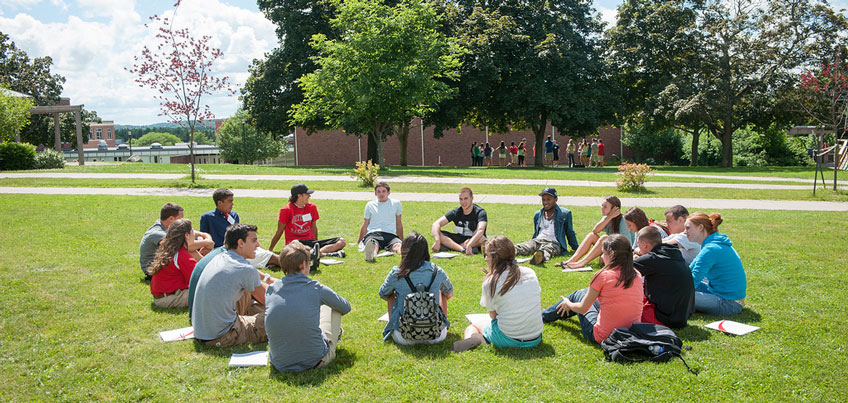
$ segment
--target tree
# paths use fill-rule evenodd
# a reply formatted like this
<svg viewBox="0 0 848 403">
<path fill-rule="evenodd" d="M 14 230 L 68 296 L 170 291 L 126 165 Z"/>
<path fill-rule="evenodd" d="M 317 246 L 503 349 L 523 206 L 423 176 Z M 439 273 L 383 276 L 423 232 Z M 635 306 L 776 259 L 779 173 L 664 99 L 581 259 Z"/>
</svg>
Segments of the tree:
<svg viewBox="0 0 848 403">
<path fill-rule="evenodd" d="M 50 105 L 59 101 L 60 96 L 65 78 L 57 74 L 51 74 L 52 59 L 48 56 L 30 59 L 24 51 L 17 48 L 8 35 L 0 33 L 0 83 L 6 84 L 11 90 L 33 96 L 35 105 Z M 24 128 L 20 134 L 23 141 L 33 144 L 52 144 L 53 138 L 49 126 L 53 119 L 48 115 L 33 115 L 30 120 L 30 124 Z"/>
<path fill-rule="evenodd" d="M 601 20 L 594 13 L 589 0 L 552 0 L 490 1 L 467 0 L 457 3 L 457 13 L 451 14 L 452 30 L 469 51 L 464 57 L 459 89 L 452 102 L 443 103 L 429 121 L 436 124 L 437 130 L 467 121 L 478 127 L 487 126 L 497 132 L 527 128 L 534 132 L 536 148 L 542 151 L 546 128 L 549 122 L 564 135 L 581 136 L 596 132 L 598 126 L 611 116 L 610 93 L 601 55 Z M 543 152 L 537 152 L 535 166 L 543 166 Z M 449 10 L 449 3 L 442 6 Z"/>
<path fill-rule="evenodd" d="M 818 21 L 815 11 L 822 3 L 818 1 L 798 0 L 774 0 L 767 2 L 752 0 L 709 0 L 699 12 L 695 29 L 699 31 L 696 52 L 679 71 L 678 78 L 665 89 L 661 95 L 673 116 L 694 116 L 694 120 L 702 121 L 707 131 L 722 142 L 722 166 L 733 166 L 733 133 L 752 124 L 767 128 L 779 110 L 773 107 L 792 72 L 804 60 L 806 46 Z"/>
<path fill-rule="evenodd" d="M 319 52 L 310 45 L 311 37 L 316 34 L 322 34 L 331 39 L 337 38 L 330 25 L 330 19 L 335 16 L 334 3 L 321 0 L 258 0 L 258 5 L 268 19 L 277 25 L 277 34 L 281 44 L 262 60 L 255 59 L 249 69 L 251 74 L 241 91 L 243 107 L 248 113 L 248 117 L 258 130 L 272 133 L 278 137 L 289 134 L 294 125 L 290 119 L 292 106 L 303 102 L 303 90 L 298 84 L 301 76 L 316 71 L 317 65 L 313 59 Z M 324 120 L 317 117 L 306 126 L 313 127 L 320 127 Z"/>
<path fill-rule="evenodd" d="M 247 122 L 247 111 L 240 110 L 224 123 L 220 130 L 219 147 L 223 158 L 229 161 L 237 161 L 248 164 L 258 161 L 275 158 L 281 154 L 284 148 L 283 144 L 275 139 L 271 133 L 258 130 Z"/>
<path fill-rule="evenodd" d="M 173 134 L 161 132 L 150 132 L 143 135 L 134 141 L 136 146 L 148 146 L 154 143 L 158 143 L 162 145 L 172 146 L 177 143 L 181 142 L 181 139 Z"/>
<path fill-rule="evenodd" d="M 435 29 L 439 24 L 438 17 L 432 5 L 421 0 L 405 0 L 394 6 L 385 5 L 379 0 L 333 0 L 338 15 L 331 19 L 331 25 L 341 36 L 336 41 L 322 34 L 313 35 L 312 44 L 320 56 L 315 59 L 319 69 L 300 78 L 300 84 L 304 94 L 304 100 L 292 108 L 292 116 L 295 122 L 306 127 L 321 118 L 324 126 L 342 128 L 349 133 L 368 134 L 376 143 L 377 164 L 384 165 L 382 142 L 395 126 L 402 126 L 414 116 L 422 116 L 433 110 L 433 105 L 451 95 L 451 88 L 440 79 L 454 79 L 457 75 L 459 46 Z"/>
<path fill-rule="evenodd" d="M 21 130 L 29 124 L 30 118 L 29 110 L 34 106 L 33 98 L 18 97 L 10 93 L 6 92 L 7 88 L 0 86 L 0 143 L 12 140 L 19 134 Z"/>
<path fill-rule="evenodd" d="M 219 78 L 212 75 L 212 66 L 217 59 L 223 56 L 222 50 L 209 46 L 210 37 L 205 35 L 200 37 L 193 36 L 188 28 L 175 29 L 173 24 L 180 2 L 176 1 L 172 18 L 155 16 L 151 17 L 158 44 L 152 49 L 145 46 L 140 55 L 134 57 L 135 65 L 126 71 L 136 75 L 135 81 L 142 87 L 148 87 L 158 92 L 157 98 L 160 102 L 160 116 L 167 116 L 172 122 L 187 128 L 189 132 L 189 146 L 192 182 L 195 182 L 194 133 L 195 127 L 199 122 L 215 118 L 208 106 L 202 102 L 202 96 L 222 92 L 233 94 L 228 77 Z"/>
</svg>

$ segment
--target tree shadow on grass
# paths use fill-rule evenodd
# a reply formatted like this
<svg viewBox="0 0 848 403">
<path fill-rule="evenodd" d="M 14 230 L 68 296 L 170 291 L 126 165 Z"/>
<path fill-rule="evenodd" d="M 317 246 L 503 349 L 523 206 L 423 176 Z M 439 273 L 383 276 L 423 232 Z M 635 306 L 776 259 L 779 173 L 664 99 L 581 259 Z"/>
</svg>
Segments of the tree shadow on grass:
<svg viewBox="0 0 848 403">
<path fill-rule="evenodd" d="M 336 357 L 330 364 L 323 368 L 319 368 L 311 369 L 299 372 L 280 372 L 272 365 L 270 365 L 269 378 L 295 386 L 317 386 L 323 383 L 328 377 L 335 376 L 345 370 L 352 367 L 356 359 L 356 354 L 348 351 L 343 348 L 338 348 L 336 352 Z"/>
</svg>

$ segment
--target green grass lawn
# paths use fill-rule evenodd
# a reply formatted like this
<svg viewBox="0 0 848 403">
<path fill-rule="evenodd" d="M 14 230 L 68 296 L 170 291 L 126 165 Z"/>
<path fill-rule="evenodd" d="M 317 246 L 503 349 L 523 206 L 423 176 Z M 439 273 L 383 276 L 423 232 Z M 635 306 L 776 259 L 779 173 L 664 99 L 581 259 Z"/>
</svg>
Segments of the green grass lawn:
<svg viewBox="0 0 848 403">
<path fill-rule="evenodd" d="M 848 193 L 844 190 L 835 191 L 819 187 L 814 196 L 811 183 L 809 189 L 801 190 L 741 189 L 680 187 L 652 187 L 650 182 L 646 184 L 646 189 L 636 192 L 626 192 L 617 190 L 613 182 L 608 186 L 600 187 L 578 186 L 561 187 L 557 186 L 560 196 L 588 196 L 615 195 L 620 197 L 639 198 L 669 197 L 719 199 L 786 200 L 830 201 L 848 201 Z M 151 187 L 176 188 L 187 188 L 193 185 L 189 178 L 164 180 L 146 179 L 83 179 L 43 178 L 0 178 L 0 186 L 25 187 L 93 187 L 97 188 L 116 187 L 146 188 Z M 199 179 L 194 186 L 211 189 L 222 187 L 237 189 L 256 189 L 287 190 L 298 181 L 241 180 Z M 541 190 L 542 185 L 529 185 L 475 184 L 470 186 L 476 194 L 536 195 Z M 445 193 L 457 193 L 465 185 L 436 183 L 415 183 L 391 182 L 392 192 Z M 311 189 L 330 191 L 347 191 L 372 192 L 372 188 L 365 188 L 357 182 L 347 181 L 306 181 Z"/>
<path fill-rule="evenodd" d="M 613 166 L 588 169 L 551 168 L 477 167 L 390 166 L 382 169 L 381 174 L 388 176 L 421 176 L 550 179 L 601 180 L 612 180 L 618 167 Z M 665 173 L 692 174 L 723 176 L 750 176 L 752 181 L 756 181 L 756 176 L 814 179 L 815 167 L 735 167 L 731 168 L 711 167 L 654 166 L 655 171 Z M 291 175 L 348 175 L 352 170 L 352 166 L 313 166 L 291 167 L 252 166 L 225 164 L 197 164 L 196 169 L 199 173 L 222 174 L 268 174 Z M 188 175 L 190 171 L 187 165 L 177 164 L 165 164 L 117 163 L 105 165 L 68 165 L 63 171 L 68 172 L 129 173 L 183 173 Z M 696 182 L 698 178 L 666 178 L 657 176 L 653 180 L 657 181 Z M 838 177 L 840 181 L 848 181 L 848 172 L 839 170 Z M 825 178 L 832 182 L 834 172 L 825 170 Z M 708 179 L 709 183 L 717 179 Z M 729 180 L 735 182 L 740 180 Z"/>
<path fill-rule="evenodd" d="M 720 318 L 697 313 L 678 334 L 692 349 L 684 357 L 700 374 L 691 376 L 680 361 L 624 365 L 606 362 L 600 349 L 582 341 L 576 320 L 545 326 L 543 344 L 526 351 L 500 350 L 488 346 L 460 355 L 449 353 L 449 344 L 459 339 L 466 324 L 463 314 L 484 311 L 479 305 L 482 259 L 478 256 L 435 261 L 448 272 L 456 291 L 449 305 L 450 333 L 445 343 L 433 346 L 399 347 L 379 336 L 384 323 L 376 320 L 386 309 L 376 292 L 397 257 L 385 258 L 366 264 L 351 245 L 345 265 L 325 267 L 314 277 L 351 301 L 354 310 L 342 319 L 345 331 L 336 360 L 328 368 L 295 374 L 281 374 L 269 367 L 237 369 L 227 367 L 230 354 L 268 348 L 262 344 L 215 350 L 191 341 L 160 343 L 157 332 L 189 325 L 185 309 L 156 309 L 138 266 L 138 241 L 165 201 L 179 202 L 197 226 L 201 212 L 211 209 L 211 198 L 4 195 L 0 259 L 0 401 L 151 400 L 155 401 L 254 400 L 295 401 L 729 401 L 844 401 L 848 393 L 848 354 L 844 345 L 846 287 L 841 284 L 846 274 L 845 213 L 728 210 L 721 231 L 728 233 L 745 264 L 748 280 L 747 308 L 734 319 L 763 328 L 743 337 L 727 336 L 701 326 Z M 342 235 L 353 242 L 361 224 L 362 202 L 319 201 L 321 237 Z M 529 238 L 534 206 L 486 205 L 490 220 L 489 236 L 503 234 L 518 242 Z M 234 202 L 243 222 L 259 225 L 262 245 L 269 243 L 282 200 L 241 198 Z M 542 285 L 543 306 L 588 283 L 592 273 L 561 273 L 550 265 L 535 268 Z M 433 220 L 455 205 L 445 203 L 405 203 L 404 229 L 426 231 Z M 575 227 L 581 239 L 599 217 L 599 208 L 574 208 Z M 662 209 L 647 209 L 648 216 L 659 217 Z"/>
</svg>

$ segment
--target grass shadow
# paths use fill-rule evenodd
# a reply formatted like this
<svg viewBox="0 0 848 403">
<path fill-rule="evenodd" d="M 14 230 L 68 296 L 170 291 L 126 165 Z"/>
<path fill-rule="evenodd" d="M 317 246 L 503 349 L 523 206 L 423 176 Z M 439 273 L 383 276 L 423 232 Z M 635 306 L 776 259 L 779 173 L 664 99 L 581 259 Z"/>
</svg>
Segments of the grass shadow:
<svg viewBox="0 0 848 403">
<path fill-rule="evenodd" d="M 581 342 L 589 346 L 600 348 L 600 345 L 585 339 L 583 335 L 582 331 L 580 327 L 579 320 L 576 316 L 566 319 L 562 319 L 557 321 L 544 324 L 547 326 L 554 326 L 564 330 L 570 333 Z M 565 325 L 570 322 L 574 325 Z"/>
<path fill-rule="evenodd" d="M 328 377 L 336 375 L 349 368 L 351 368 L 356 360 L 356 354 L 348 351 L 343 348 L 338 348 L 336 352 L 336 357 L 330 364 L 323 368 L 318 368 L 297 372 L 280 372 L 272 365 L 270 365 L 269 378 L 295 386 L 317 386 L 323 383 Z"/>
<path fill-rule="evenodd" d="M 256 351 L 267 351 L 268 347 L 267 342 L 259 343 L 244 344 L 223 348 L 209 346 L 202 342 L 196 339 L 193 339 L 194 348 L 196 352 L 217 357 L 228 358 L 233 354 L 241 354 Z"/>
<path fill-rule="evenodd" d="M 450 349 L 453 343 L 460 340 L 462 336 L 448 332 L 445 340 L 439 343 L 430 345 L 426 344 L 421 344 L 408 346 L 396 345 L 399 351 L 407 355 L 413 356 L 417 358 L 438 359 L 445 358 L 452 353 Z M 395 344 L 392 340 L 385 343 Z"/>
<path fill-rule="evenodd" d="M 508 357 L 512 359 L 519 360 L 535 359 L 538 358 L 551 357 L 555 355 L 555 349 L 549 344 L 545 342 L 543 336 L 543 341 L 538 345 L 532 348 L 500 348 L 491 346 L 493 353 L 496 355 Z"/>
<path fill-rule="evenodd" d="M 748 308 L 743 308 L 743 310 L 737 315 L 726 317 L 704 313 L 697 313 L 691 318 L 707 321 L 708 323 L 713 321 L 725 319 L 747 324 L 760 322 L 762 320 L 762 316 L 758 313 Z"/>
<path fill-rule="evenodd" d="M 174 315 L 179 315 L 188 316 L 188 307 L 168 308 L 162 308 L 156 305 L 152 301 L 150 302 L 151 310 L 156 313 L 162 313 Z"/>
<path fill-rule="evenodd" d="M 703 341 L 709 339 L 711 336 L 711 332 L 705 328 L 701 326 L 694 326 L 690 325 L 686 327 L 681 329 L 673 329 L 676 335 L 683 341 L 688 342 Z"/>
</svg>

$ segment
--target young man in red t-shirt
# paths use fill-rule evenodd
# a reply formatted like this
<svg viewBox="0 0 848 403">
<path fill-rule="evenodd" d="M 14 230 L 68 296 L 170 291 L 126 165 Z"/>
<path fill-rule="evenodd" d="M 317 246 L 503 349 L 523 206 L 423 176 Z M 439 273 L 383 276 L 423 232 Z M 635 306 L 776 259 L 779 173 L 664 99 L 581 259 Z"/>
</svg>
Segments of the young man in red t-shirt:
<svg viewBox="0 0 848 403">
<path fill-rule="evenodd" d="M 313 268 L 317 267 L 317 258 L 324 256 L 346 257 L 343 250 L 346 244 L 345 240 L 340 237 L 318 240 L 318 232 L 316 223 L 319 218 L 318 210 L 315 204 L 309 203 L 309 199 L 314 191 L 309 189 L 305 184 L 296 184 L 291 189 L 291 195 L 289 199 L 289 203 L 280 210 L 277 230 L 271 241 L 269 251 L 273 249 L 285 231 L 285 245 L 296 239 L 313 250 Z"/>
</svg>

